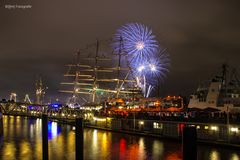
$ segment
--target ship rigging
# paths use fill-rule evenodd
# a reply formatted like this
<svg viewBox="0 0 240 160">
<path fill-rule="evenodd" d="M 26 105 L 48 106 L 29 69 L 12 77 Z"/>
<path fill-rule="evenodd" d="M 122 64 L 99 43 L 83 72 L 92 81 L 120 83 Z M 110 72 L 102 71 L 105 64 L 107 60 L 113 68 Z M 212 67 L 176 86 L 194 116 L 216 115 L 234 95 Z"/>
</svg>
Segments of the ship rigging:
<svg viewBox="0 0 240 160">
<path fill-rule="evenodd" d="M 69 93 L 73 95 L 68 102 L 69 105 L 80 103 L 79 100 L 80 98 L 84 102 L 90 102 L 94 104 L 104 101 L 110 98 L 123 98 L 132 97 L 133 93 L 136 96 L 141 96 L 141 89 L 137 85 L 136 79 L 134 78 L 132 70 L 128 63 L 126 56 L 128 56 L 120 48 L 118 53 L 113 53 L 107 57 L 103 54 L 100 54 L 99 45 L 99 41 L 97 41 L 95 47 L 95 52 L 94 56 L 91 56 L 91 52 L 87 55 L 83 52 L 88 52 L 89 48 L 82 50 L 78 50 L 76 56 L 76 61 L 74 64 L 70 64 L 66 65 L 68 69 L 67 73 L 63 76 L 71 79 L 71 81 L 63 82 L 62 81 L 61 85 L 66 86 L 72 86 L 71 90 L 67 89 L 59 90 L 63 93 Z M 108 66 L 112 63 L 112 66 Z"/>
</svg>

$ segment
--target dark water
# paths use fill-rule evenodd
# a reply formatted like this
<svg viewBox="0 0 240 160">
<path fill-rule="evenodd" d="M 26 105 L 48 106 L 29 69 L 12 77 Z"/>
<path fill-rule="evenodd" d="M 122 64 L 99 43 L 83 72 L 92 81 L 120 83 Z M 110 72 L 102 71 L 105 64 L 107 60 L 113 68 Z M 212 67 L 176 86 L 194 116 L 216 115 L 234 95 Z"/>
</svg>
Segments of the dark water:
<svg viewBox="0 0 240 160">
<path fill-rule="evenodd" d="M 153 138 L 127 135 L 126 134 L 114 133 L 92 129 L 84 129 L 84 152 L 86 160 L 129 160 L 143 160 L 147 159 L 151 160 L 181 160 L 181 143 L 170 141 L 165 141 Z M 4 116 L 3 122 L 4 126 L 4 136 L 0 142 L 0 160 L 29 160 L 33 159 L 40 160 L 41 159 L 41 120 L 39 119 L 34 120 L 22 117 Z M 75 138 L 74 127 L 67 125 L 61 125 L 51 121 L 48 126 L 49 134 L 48 133 L 49 143 L 49 154 L 50 160 L 61 160 L 65 159 L 68 160 L 75 159 Z M 231 150 L 220 148 L 202 146 L 198 146 L 198 160 L 240 160 L 240 151 L 236 150 Z"/>
</svg>

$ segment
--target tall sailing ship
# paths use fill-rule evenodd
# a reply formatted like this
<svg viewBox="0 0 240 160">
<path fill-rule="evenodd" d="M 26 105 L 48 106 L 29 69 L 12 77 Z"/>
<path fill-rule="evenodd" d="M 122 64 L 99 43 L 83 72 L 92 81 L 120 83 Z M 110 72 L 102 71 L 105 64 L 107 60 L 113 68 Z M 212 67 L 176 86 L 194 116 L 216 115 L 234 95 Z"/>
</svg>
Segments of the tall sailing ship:
<svg viewBox="0 0 240 160">
<path fill-rule="evenodd" d="M 64 77 L 68 78 L 67 82 L 62 82 L 61 85 L 66 88 L 59 91 L 65 93 L 69 93 L 71 95 L 67 103 L 68 107 L 76 107 L 80 105 L 89 105 L 89 103 L 96 105 L 100 103 L 114 99 L 123 98 L 142 97 L 142 91 L 137 85 L 136 79 L 134 78 L 133 73 L 131 68 L 128 64 L 126 54 L 121 51 L 121 48 L 118 53 L 107 53 L 107 57 L 100 49 L 99 41 L 97 41 L 96 44 L 86 48 L 78 51 L 76 55 L 76 59 L 75 63 L 66 65 L 68 68 L 68 70 Z"/>
</svg>

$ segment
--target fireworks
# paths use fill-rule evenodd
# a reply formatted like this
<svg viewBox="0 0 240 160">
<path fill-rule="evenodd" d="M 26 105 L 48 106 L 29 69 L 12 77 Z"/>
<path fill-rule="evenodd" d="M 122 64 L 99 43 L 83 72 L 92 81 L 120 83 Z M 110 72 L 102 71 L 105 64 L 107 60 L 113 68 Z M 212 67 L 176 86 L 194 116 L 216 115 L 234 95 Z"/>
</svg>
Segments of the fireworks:
<svg viewBox="0 0 240 160">
<path fill-rule="evenodd" d="M 166 79 L 166 74 L 169 72 L 170 62 L 169 54 L 166 53 L 164 49 L 163 51 L 158 51 L 158 52 L 155 57 L 151 57 L 148 62 L 149 67 L 149 71 L 151 71 L 147 73 L 150 74 L 153 76 L 158 77 L 162 82 L 165 77 Z"/>
<path fill-rule="evenodd" d="M 131 23 L 124 25 L 119 29 L 118 29 L 116 34 L 115 34 L 113 46 L 115 52 L 119 52 L 117 51 L 122 50 L 126 53 L 127 53 L 130 59 L 135 62 L 138 61 L 142 61 L 153 54 L 157 51 L 159 47 L 154 35 L 152 34 L 152 30 L 145 26 L 145 25 L 137 23 Z"/>
<path fill-rule="evenodd" d="M 124 25 L 118 29 L 116 35 L 115 33 L 113 47 L 115 53 L 124 53 L 127 55 L 128 59 L 127 58 L 128 63 L 133 70 L 134 76 L 137 80 L 137 84 L 142 90 L 145 97 L 148 97 L 155 85 L 164 79 L 169 70 L 168 69 L 170 65 L 170 61 L 169 56 L 166 52 L 166 50 L 160 48 L 157 41 L 152 33 L 152 30 L 146 26 L 142 24 L 136 23 L 131 23 Z"/>
<path fill-rule="evenodd" d="M 133 68 L 135 76 L 146 75 L 150 78 L 157 77 L 161 80 L 163 80 L 166 76 L 166 75 L 169 71 L 168 69 L 170 65 L 169 53 L 168 55 L 165 51 L 166 50 L 161 50 L 163 51 L 158 51 L 155 56 L 152 56 L 145 60 L 138 63 L 132 63 L 131 66 Z"/>
<path fill-rule="evenodd" d="M 150 96 L 151 92 L 159 81 L 163 81 L 169 71 L 168 69 L 170 65 L 170 62 L 169 55 L 163 51 L 161 53 L 160 50 L 156 56 L 157 57 L 150 57 L 150 59 L 143 63 L 143 61 L 141 64 L 135 63 L 135 65 L 130 66 L 133 68 L 134 74 L 137 78 L 137 85 L 141 88 L 144 95 L 144 97 L 146 97 Z"/>
</svg>

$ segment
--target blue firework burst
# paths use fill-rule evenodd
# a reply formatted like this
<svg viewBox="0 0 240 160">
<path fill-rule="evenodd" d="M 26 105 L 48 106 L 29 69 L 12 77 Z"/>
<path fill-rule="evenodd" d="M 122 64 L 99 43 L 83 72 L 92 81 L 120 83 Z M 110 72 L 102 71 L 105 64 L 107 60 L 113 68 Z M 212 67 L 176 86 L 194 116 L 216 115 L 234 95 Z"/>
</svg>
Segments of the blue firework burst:
<svg viewBox="0 0 240 160">
<path fill-rule="evenodd" d="M 159 48 L 157 40 L 156 40 L 154 35 L 152 34 L 152 30 L 150 29 L 146 26 L 142 24 L 138 23 L 131 23 L 124 25 L 118 29 L 116 35 L 115 33 L 113 47 L 115 52 L 124 51 L 129 56 L 131 60 L 129 61 L 142 61 L 150 56 L 155 53 L 158 49 Z"/>
<path fill-rule="evenodd" d="M 114 36 L 114 41 L 112 45 L 115 53 L 122 54 L 126 54 L 128 59 L 125 59 L 128 65 L 132 68 L 133 74 L 132 76 L 136 79 L 137 85 L 143 90 L 144 96 L 148 97 L 152 91 L 159 82 L 163 82 L 166 76 L 169 71 L 170 63 L 169 55 L 165 49 L 161 49 L 155 37 L 152 33 L 151 29 L 144 25 L 139 23 L 131 23 L 124 25 L 118 29 L 116 34 Z"/>
<path fill-rule="evenodd" d="M 156 53 L 155 57 L 151 57 L 151 59 L 149 59 L 148 63 L 150 68 L 150 72 L 147 74 L 151 74 L 153 77 L 157 77 L 162 81 L 163 81 L 169 71 L 170 63 L 170 59 L 169 55 L 166 51 L 166 49 L 162 50 L 159 50 L 157 54 Z"/>
<path fill-rule="evenodd" d="M 154 55 L 153 55 L 147 59 L 140 61 L 131 64 L 131 68 L 133 68 L 134 74 L 137 76 L 144 75 L 151 79 L 153 79 L 157 77 L 161 79 L 162 81 L 165 77 L 166 79 L 166 74 L 169 72 L 170 62 L 169 54 L 166 52 L 165 48 L 164 50 L 160 50 Z"/>
</svg>

